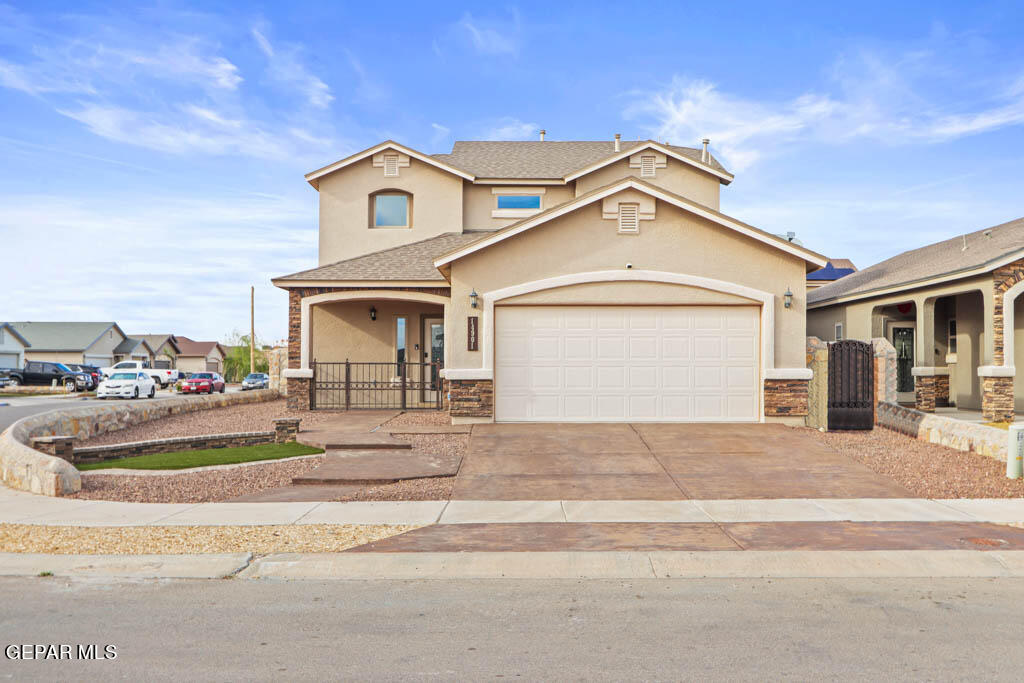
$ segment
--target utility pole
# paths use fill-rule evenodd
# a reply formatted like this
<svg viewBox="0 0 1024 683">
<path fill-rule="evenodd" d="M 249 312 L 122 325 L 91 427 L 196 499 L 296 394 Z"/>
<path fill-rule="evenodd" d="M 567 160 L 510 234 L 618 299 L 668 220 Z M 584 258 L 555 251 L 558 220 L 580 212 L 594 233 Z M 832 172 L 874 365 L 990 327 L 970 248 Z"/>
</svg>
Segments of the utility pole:
<svg viewBox="0 0 1024 683">
<path fill-rule="evenodd" d="M 255 373 L 255 345 L 254 322 L 254 286 L 251 286 L 250 309 L 250 373 Z"/>
</svg>

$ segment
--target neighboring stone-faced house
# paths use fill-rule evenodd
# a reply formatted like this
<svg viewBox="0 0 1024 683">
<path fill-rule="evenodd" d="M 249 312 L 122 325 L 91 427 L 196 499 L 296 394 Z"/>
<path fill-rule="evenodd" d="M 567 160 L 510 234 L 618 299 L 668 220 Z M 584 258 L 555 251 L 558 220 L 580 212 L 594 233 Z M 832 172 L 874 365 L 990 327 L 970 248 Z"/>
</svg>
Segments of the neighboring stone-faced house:
<svg viewBox="0 0 1024 683">
<path fill-rule="evenodd" d="M 174 368 L 176 359 L 180 352 L 180 349 L 175 342 L 173 335 L 165 334 L 146 335 L 134 334 L 129 336 L 131 337 L 145 340 L 148 344 L 153 353 L 153 367 L 163 369 Z"/>
<path fill-rule="evenodd" d="M 223 363 L 225 356 L 225 351 L 219 342 L 211 341 L 196 341 L 184 336 L 176 335 L 172 338 L 179 350 L 176 368 L 190 373 L 208 371 L 212 372 L 223 373 Z"/>
<path fill-rule="evenodd" d="M 866 340 L 879 337 L 888 338 L 897 349 L 897 387 L 901 402 L 915 402 L 920 410 L 933 411 L 936 405 L 951 404 L 963 409 L 980 409 L 987 421 L 1012 421 L 1015 409 L 1024 409 L 1024 386 L 1014 387 L 1015 367 L 1024 362 L 1024 299 L 1018 296 L 1024 289 L 1024 218 L 903 253 L 808 293 L 808 333 L 827 340 L 839 337 Z"/>
<path fill-rule="evenodd" d="M 0 323 L 0 369 L 23 369 L 25 359 L 25 351 L 32 345 L 17 330 L 11 323 Z"/>
<path fill-rule="evenodd" d="M 819 288 L 857 271 L 855 265 L 848 259 L 829 259 L 827 265 L 823 268 L 811 272 L 807 274 L 806 286 L 808 290 Z"/>
<path fill-rule="evenodd" d="M 98 367 L 107 367 L 113 364 L 115 357 L 115 350 L 127 337 L 115 322 L 14 322 L 9 323 L 32 345 L 24 353 L 26 360 L 58 362 L 94 365 Z"/>
<path fill-rule="evenodd" d="M 453 421 L 802 421 L 807 409 L 804 295 L 807 272 L 826 266 L 825 257 L 718 212 L 720 188 L 733 178 L 707 150 L 619 139 L 601 142 L 456 142 L 450 154 L 427 155 L 389 141 L 307 175 L 320 194 L 320 267 L 273 280 L 289 293 L 289 403 L 308 408 L 314 362 L 394 364 L 377 385 L 401 382 L 400 362 L 443 364 L 444 389 Z M 434 391 L 421 390 L 425 405 L 437 398 Z"/>
</svg>

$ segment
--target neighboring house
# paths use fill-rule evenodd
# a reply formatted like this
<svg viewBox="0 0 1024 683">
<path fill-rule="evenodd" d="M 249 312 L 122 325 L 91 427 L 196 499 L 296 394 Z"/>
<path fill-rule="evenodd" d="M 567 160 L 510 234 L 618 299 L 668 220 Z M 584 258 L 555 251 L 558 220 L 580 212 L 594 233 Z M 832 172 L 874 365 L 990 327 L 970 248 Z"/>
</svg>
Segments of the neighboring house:
<svg viewBox="0 0 1024 683">
<path fill-rule="evenodd" d="M 152 351 L 153 363 L 153 367 L 163 369 L 175 367 L 175 359 L 180 354 L 180 349 L 175 342 L 173 335 L 163 334 L 157 334 L 155 335 L 130 335 L 131 337 L 145 340 Z"/>
<path fill-rule="evenodd" d="M 145 339 L 130 337 L 126 337 L 114 350 L 114 354 L 115 362 L 130 360 L 144 361 L 152 366 L 153 350 Z"/>
<path fill-rule="evenodd" d="M 819 288 L 857 271 L 855 265 L 848 259 L 829 259 L 825 267 L 807 274 L 806 286 L 808 290 Z"/>
<path fill-rule="evenodd" d="M 289 291 L 289 345 L 288 394 L 292 407 L 308 408 L 315 362 L 382 362 L 394 365 L 386 379 L 398 384 L 397 362 L 442 363 L 452 421 L 802 421 L 808 407 L 805 356 L 805 277 L 827 264 L 823 256 L 719 212 L 719 189 L 734 179 L 708 151 L 648 141 L 604 141 L 456 142 L 450 154 L 427 155 L 389 140 L 305 176 L 320 196 L 319 267 L 274 279 L 274 285 Z M 344 391 L 323 377 L 317 393 Z"/>
<path fill-rule="evenodd" d="M 110 366 L 114 361 L 115 350 L 125 340 L 126 336 L 115 322 L 14 322 L 10 323 L 31 345 L 24 354 L 26 360 L 87 364 L 102 367 Z"/>
<path fill-rule="evenodd" d="M 22 336 L 14 326 L 9 323 L 0 323 L 0 369 L 6 369 L 10 368 L 23 369 L 25 360 L 25 350 L 32 345 Z"/>
<path fill-rule="evenodd" d="M 897 388 L 901 402 L 914 402 L 925 412 L 947 402 L 963 409 L 981 409 L 987 421 L 1012 421 L 1015 408 L 1024 409 L 1024 386 L 1014 387 L 1015 367 L 1024 365 L 1024 298 L 1018 297 L 1024 290 L 1024 218 L 906 252 L 808 293 L 808 333 L 826 340 L 845 338 L 866 340 L 877 337 L 887 337 L 897 349 Z"/>
<path fill-rule="evenodd" d="M 216 341 L 196 341 L 186 337 L 176 335 L 172 338 L 179 350 L 176 367 L 186 372 L 203 372 L 207 371 L 223 373 L 223 362 L 226 354 L 224 348 Z"/>
</svg>

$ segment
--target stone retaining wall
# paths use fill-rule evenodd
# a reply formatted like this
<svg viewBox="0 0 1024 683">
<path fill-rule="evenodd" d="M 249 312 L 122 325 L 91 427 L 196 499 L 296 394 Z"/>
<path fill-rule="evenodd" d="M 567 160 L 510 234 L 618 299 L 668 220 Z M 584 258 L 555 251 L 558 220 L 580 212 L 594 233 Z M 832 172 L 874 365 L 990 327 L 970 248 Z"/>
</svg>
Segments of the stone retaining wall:
<svg viewBox="0 0 1024 683">
<path fill-rule="evenodd" d="M 980 424 L 970 423 L 901 406 L 895 403 L 879 402 L 877 406 L 877 425 L 927 442 L 939 444 L 963 451 L 977 453 L 1006 462 L 1007 446 L 1008 433 L 1004 430 Z"/>
<path fill-rule="evenodd" d="M 121 402 L 114 404 L 92 405 L 63 409 L 24 418 L 16 422 L 0 434 L 0 480 L 9 487 L 44 495 L 59 496 L 70 494 L 81 490 L 81 479 L 77 470 L 69 462 L 33 449 L 28 445 L 34 437 L 62 435 L 81 440 L 136 424 L 173 415 L 241 404 L 265 402 L 278 398 L 278 392 L 269 390 L 218 394 L 199 397 L 161 399 L 156 401 Z"/>
<path fill-rule="evenodd" d="M 77 447 L 73 449 L 71 461 L 75 463 L 89 463 L 134 456 L 173 452 L 262 445 L 276 442 L 276 431 L 262 431 L 161 439 L 100 446 Z"/>
</svg>

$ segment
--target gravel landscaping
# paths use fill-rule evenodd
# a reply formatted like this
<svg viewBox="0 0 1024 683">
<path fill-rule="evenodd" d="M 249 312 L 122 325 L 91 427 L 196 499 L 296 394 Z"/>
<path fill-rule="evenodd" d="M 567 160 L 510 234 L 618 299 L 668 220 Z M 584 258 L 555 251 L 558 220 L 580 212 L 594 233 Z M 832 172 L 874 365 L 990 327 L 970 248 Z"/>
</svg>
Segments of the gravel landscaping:
<svg viewBox="0 0 1024 683">
<path fill-rule="evenodd" d="M 87 474 L 82 477 L 82 491 L 67 497 L 73 498 L 130 502 L 185 503 L 216 502 L 290 484 L 293 477 L 303 474 L 321 465 L 323 456 L 280 461 L 199 472 L 184 473 L 177 475 L 148 476 Z"/>
<path fill-rule="evenodd" d="M 839 453 L 862 463 L 877 473 L 890 477 L 920 497 L 939 499 L 968 498 L 1013 498 L 1024 497 L 1024 479 L 1008 480 L 1005 475 L 1006 464 L 988 457 L 922 441 L 884 428 L 877 428 L 872 431 L 860 431 L 814 432 L 828 445 Z"/>
<path fill-rule="evenodd" d="M 446 426 L 451 424 L 451 419 L 448 413 L 443 411 L 429 410 L 421 411 L 408 411 L 401 414 L 384 423 L 383 427 L 412 426 L 427 426 L 442 425 Z"/>
<path fill-rule="evenodd" d="M 448 500 L 452 493 L 455 477 L 434 477 L 401 481 L 390 484 L 364 487 L 355 492 L 343 493 L 329 498 L 330 501 L 338 502 L 361 501 L 405 501 Z M 337 487 L 342 490 L 349 487 Z"/>
<path fill-rule="evenodd" d="M 299 525 L 277 526 L 182 526 L 128 527 L 72 527 L 11 524 L 0 524 L 0 552 L 62 554 L 181 554 L 251 552 L 258 554 L 293 552 L 336 552 L 403 533 L 421 527 L 414 525 Z"/>
</svg>

